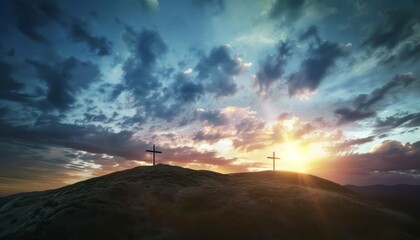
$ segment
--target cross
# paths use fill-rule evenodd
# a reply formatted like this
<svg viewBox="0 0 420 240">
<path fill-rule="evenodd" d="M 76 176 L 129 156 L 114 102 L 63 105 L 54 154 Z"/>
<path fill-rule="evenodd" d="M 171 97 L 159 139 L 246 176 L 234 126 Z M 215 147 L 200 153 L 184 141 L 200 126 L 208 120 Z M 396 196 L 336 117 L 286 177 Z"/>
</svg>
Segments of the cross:
<svg viewBox="0 0 420 240">
<path fill-rule="evenodd" d="M 163 153 L 161 151 L 157 151 L 155 150 L 155 146 L 153 143 L 153 150 L 146 150 L 146 152 L 152 152 L 153 154 L 153 166 L 155 166 L 155 154 L 158 153 Z"/>
<path fill-rule="evenodd" d="M 273 152 L 273 156 L 271 157 L 266 157 L 269 159 L 273 159 L 273 171 L 275 171 L 275 160 L 279 159 L 281 158 L 276 158 L 275 156 L 275 152 Z"/>
</svg>

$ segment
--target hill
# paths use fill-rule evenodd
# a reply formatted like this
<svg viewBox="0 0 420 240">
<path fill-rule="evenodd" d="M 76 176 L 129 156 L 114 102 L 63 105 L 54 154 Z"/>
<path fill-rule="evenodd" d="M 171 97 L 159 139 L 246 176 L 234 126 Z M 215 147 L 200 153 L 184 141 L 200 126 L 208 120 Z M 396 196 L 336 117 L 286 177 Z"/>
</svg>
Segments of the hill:
<svg viewBox="0 0 420 240">
<path fill-rule="evenodd" d="M 355 192 L 373 201 L 381 203 L 388 207 L 404 212 L 413 217 L 420 220 L 420 206 L 419 202 L 420 198 L 420 186 L 400 184 L 391 186 L 387 185 L 356 186 L 350 185 L 346 187 Z"/>
<path fill-rule="evenodd" d="M 223 174 L 207 171 L 199 171 L 165 165 L 159 165 L 152 167 L 139 167 L 95 178 L 57 189 L 14 198 L 0 208 L 0 239 L 414 239 L 420 235 L 418 231 L 420 225 L 406 215 L 383 208 L 338 184 L 310 175 L 279 171 L 275 172 L 269 171 L 249 173 Z"/>
</svg>

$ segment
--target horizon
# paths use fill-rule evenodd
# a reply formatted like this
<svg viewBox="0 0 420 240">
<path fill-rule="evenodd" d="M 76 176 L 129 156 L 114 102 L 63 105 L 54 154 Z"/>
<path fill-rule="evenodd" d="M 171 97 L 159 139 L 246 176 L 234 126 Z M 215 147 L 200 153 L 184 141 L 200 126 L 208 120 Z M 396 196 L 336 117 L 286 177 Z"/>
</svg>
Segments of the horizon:
<svg viewBox="0 0 420 240">
<path fill-rule="evenodd" d="M 179 166 L 161 163 L 159 163 L 154 166 L 155 165 L 150 165 L 138 166 L 131 168 L 108 173 L 103 175 L 91 177 L 92 178 L 83 179 L 79 181 L 66 185 L 55 188 L 39 190 L 39 191 L 22 192 L 18 192 L 10 194 L 2 195 L 0 193 L 0 197 L 7 197 L 23 193 L 23 194 L 30 193 L 36 193 L 44 191 L 50 191 L 71 185 L 86 181 L 92 179 L 105 176 L 110 174 L 112 173 L 130 170 L 135 169 L 133 168 L 152 167 L 158 166 L 160 165 L 172 167 L 178 167 L 188 169 L 195 171 L 210 171 L 212 170 L 204 169 L 193 169 Z M 420 187 L 420 184 L 411 184 L 400 183 L 396 184 L 379 184 L 363 185 L 341 184 L 341 186 L 368 187 L 388 187 L 405 186 L 409 186 Z M 222 173 L 214 171 L 211 171 L 217 173 L 224 175 L 249 173 L 266 172 L 275 172 L 280 173 L 284 172 L 287 173 L 291 173 L 302 174 L 317 177 L 319 177 L 315 175 L 298 172 L 283 170 L 260 170 L 262 171 L 258 171 L 236 172 Z M 335 182 L 325 179 L 331 182 L 335 183 Z"/>
<path fill-rule="evenodd" d="M 227 173 L 272 170 L 272 152 L 281 159 L 275 161 L 276 169 L 310 174 L 344 185 L 420 185 L 420 30 L 420 3 L 415 1 L 361 1 L 263 0 L 259 1 L 197 0 L 166 1 L 162 0 L 124 0 L 117 3 L 98 1 L 61 1 L 47 0 L 23 1 L 1 0 L 3 7 L 0 11 L 0 119 L 0 196 L 56 188 L 116 171 L 152 164 L 152 154 L 145 152 L 154 145 L 163 153 L 156 156 L 156 163 Z"/>
</svg>

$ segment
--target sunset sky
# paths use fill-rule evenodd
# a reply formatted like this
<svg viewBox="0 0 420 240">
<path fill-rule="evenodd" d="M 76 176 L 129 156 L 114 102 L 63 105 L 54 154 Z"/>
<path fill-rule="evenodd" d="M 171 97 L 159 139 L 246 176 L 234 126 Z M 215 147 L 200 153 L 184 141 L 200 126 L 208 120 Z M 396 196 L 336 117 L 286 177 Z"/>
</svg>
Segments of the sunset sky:
<svg viewBox="0 0 420 240">
<path fill-rule="evenodd" d="M 277 169 L 309 173 L 343 184 L 369 185 L 374 184 L 420 184 L 420 1 L 363 1 L 351 0 L 335 1 L 283 0 L 139 0 L 103 1 L 0 0 L 0 195 L 54 188 L 96 176 L 133 167 L 151 164 L 151 154 L 144 152 L 154 144 L 164 153 L 157 156 L 157 162 L 198 169 L 214 170 L 223 173 L 272 169 L 272 161 L 267 158 L 274 150 L 281 159 L 276 162 Z"/>
</svg>

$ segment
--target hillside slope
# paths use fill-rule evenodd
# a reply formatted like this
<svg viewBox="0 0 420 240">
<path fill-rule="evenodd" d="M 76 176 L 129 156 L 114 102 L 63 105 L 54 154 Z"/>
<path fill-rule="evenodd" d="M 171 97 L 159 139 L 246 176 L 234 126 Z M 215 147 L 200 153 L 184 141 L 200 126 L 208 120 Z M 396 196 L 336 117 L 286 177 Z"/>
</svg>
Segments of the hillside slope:
<svg viewBox="0 0 420 240">
<path fill-rule="evenodd" d="M 350 185 L 346 187 L 355 192 L 373 201 L 381 203 L 388 207 L 404 212 L 419 220 L 420 220 L 420 206 L 419 202 L 420 198 L 420 186 L 412 185 L 407 185 L 401 184 L 392 186 L 384 185 L 356 186 Z"/>
<path fill-rule="evenodd" d="M 405 215 L 380 208 L 373 203 L 337 184 L 314 176 L 289 172 L 262 172 L 230 174 L 226 175 L 208 171 L 198 171 L 165 165 L 158 165 L 154 167 L 139 167 L 80 182 L 69 186 L 11 200 L 0 209 L 0 239 L 416 239 L 420 225 Z"/>
</svg>

